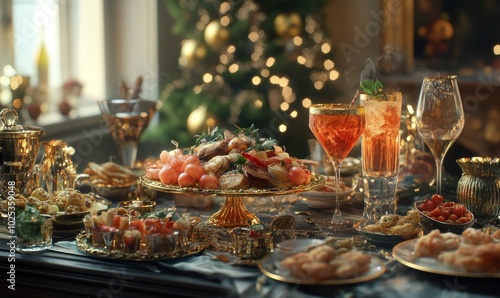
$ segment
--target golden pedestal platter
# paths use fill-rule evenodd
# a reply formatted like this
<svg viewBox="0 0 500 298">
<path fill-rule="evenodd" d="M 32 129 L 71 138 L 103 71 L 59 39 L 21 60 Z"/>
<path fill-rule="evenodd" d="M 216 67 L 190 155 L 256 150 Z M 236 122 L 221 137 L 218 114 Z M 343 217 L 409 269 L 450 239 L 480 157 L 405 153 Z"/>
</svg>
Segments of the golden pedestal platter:
<svg viewBox="0 0 500 298">
<path fill-rule="evenodd" d="M 257 216 L 249 211 L 246 207 L 243 200 L 245 196 L 255 196 L 266 195 L 273 196 L 297 193 L 311 190 L 321 186 L 325 183 L 325 176 L 313 174 L 310 184 L 297 186 L 293 186 L 289 188 L 254 188 L 233 190 L 231 189 L 204 189 L 188 187 L 181 187 L 174 185 L 168 185 L 161 182 L 148 179 L 144 175 L 140 177 L 139 181 L 142 185 L 155 190 L 169 193 L 188 194 L 211 195 L 219 195 L 225 197 L 225 201 L 218 211 L 211 216 L 207 223 L 226 228 L 242 227 L 254 224 L 261 223 Z"/>
</svg>

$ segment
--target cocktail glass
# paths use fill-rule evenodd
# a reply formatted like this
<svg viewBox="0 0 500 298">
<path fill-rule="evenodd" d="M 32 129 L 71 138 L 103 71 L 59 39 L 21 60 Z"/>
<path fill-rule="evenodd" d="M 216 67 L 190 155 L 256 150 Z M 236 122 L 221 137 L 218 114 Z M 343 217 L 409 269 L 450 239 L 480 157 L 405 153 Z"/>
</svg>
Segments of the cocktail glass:
<svg viewBox="0 0 500 298">
<path fill-rule="evenodd" d="M 463 108 L 460 95 L 456 76 L 444 76 L 442 77 L 428 77 L 424 78 L 418 103 L 416 113 L 416 120 L 417 130 L 433 155 L 436 163 L 436 193 L 441 195 L 442 166 L 444 157 L 449 149 L 460 134 L 465 124 Z"/>
<path fill-rule="evenodd" d="M 136 161 L 138 143 L 143 132 L 147 127 L 151 119 L 154 115 L 157 109 L 158 102 L 140 99 L 110 99 L 97 102 L 117 147 L 124 166 L 133 169 Z"/>
<path fill-rule="evenodd" d="M 364 107 L 358 106 L 350 106 L 346 104 L 314 104 L 309 109 L 309 127 L 328 155 L 332 163 L 334 170 L 336 182 L 335 201 L 335 210 L 331 221 L 329 227 L 336 230 L 348 229 L 352 228 L 353 223 L 343 218 L 340 209 L 339 197 L 340 177 L 342 162 L 347 156 L 355 145 L 365 128 L 365 112 Z"/>
<path fill-rule="evenodd" d="M 399 91 L 383 95 L 360 95 L 361 103 L 365 108 L 365 129 L 362 139 L 362 169 L 366 193 L 364 199 L 364 217 L 371 219 L 377 219 L 386 214 L 395 214 L 397 208 L 396 201 L 396 192 L 399 170 L 400 140 L 400 130 L 402 103 L 402 95 Z"/>
</svg>

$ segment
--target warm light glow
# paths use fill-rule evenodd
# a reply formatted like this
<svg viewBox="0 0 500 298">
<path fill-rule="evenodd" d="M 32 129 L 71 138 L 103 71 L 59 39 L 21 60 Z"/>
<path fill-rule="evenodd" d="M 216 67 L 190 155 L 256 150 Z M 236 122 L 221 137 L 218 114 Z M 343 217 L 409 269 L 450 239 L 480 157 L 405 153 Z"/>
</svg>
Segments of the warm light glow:
<svg viewBox="0 0 500 298">
<path fill-rule="evenodd" d="M 407 109 L 410 115 L 413 115 L 415 112 L 413 106 L 409 104 L 407 104 Z"/>
<path fill-rule="evenodd" d="M 324 61 L 324 67 L 326 70 L 330 70 L 334 68 L 334 62 L 332 60 L 328 59 Z"/>
<path fill-rule="evenodd" d="M 206 83 L 208 83 L 212 81 L 213 80 L 213 76 L 211 74 L 207 73 L 203 76 L 203 81 Z"/>
<path fill-rule="evenodd" d="M 339 74 L 340 75 L 338 71 L 334 70 L 333 69 L 330 73 L 329 77 L 331 81 L 334 81 L 339 78 Z"/>
<path fill-rule="evenodd" d="M 215 119 L 210 117 L 210 119 L 209 117 L 206 121 L 206 125 L 211 128 L 214 128 L 217 124 L 216 120 Z"/>
<path fill-rule="evenodd" d="M 293 41 L 294 45 L 298 46 L 302 45 L 303 41 L 301 37 L 299 36 L 295 36 L 293 39 Z"/>
<path fill-rule="evenodd" d="M 282 89 L 282 94 L 285 99 L 289 99 L 293 94 L 293 89 L 288 86 L 287 86 Z M 286 101 L 290 102 L 289 100 Z"/>
<path fill-rule="evenodd" d="M 261 72 L 261 76 L 265 78 L 269 76 L 270 75 L 270 71 L 267 69 L 262 69 Z"/>
<path fill-rule="evenodd" d="M 279 79 L 279 83 L 280 87 L 284 88 L 284 87 L 288 86 L 289 82 L 289 79 L 285 77 L 283 77 Z"/>
<path fill-rule="evenodd" d="M 269 67 L 273 66 L 275 62 L 275 58 L 271 57 L 269 57 L 266 62 L 266 66 Z"/>
<path fill-rule="evenodd" d="M 270 77 L 270 82 L 273 84 L 279 84 L 280 80 L 278 76 L 274 75 Z"/>
<path fill-rule="evenodd" d="M 325 54 L 329 53 L 331 51 L 331 47 L 328 43 L 324 43 L 321 47 L 321 51 Z"/>
<path fill-rule="evenodd" d="M 255 52 L 253 54 L 252 52 L 251 59 L 252 61 L 256 62 L 260 60 L 260 56 L 261 56 L 259 53 Z"/>
<path fill-rule="evenodd" d="M 312 101 L 308 98 L 304 98 L 302 101 L 302 105 L 304 108 L 308 108 L 312 105 Z"/>
<path fill-rule="evenodd" d="M 10 83 L 10 79 L 6 76 L 1 76 L 0 79 L 0 84 L 4 86 L 8 86 Z"/>
<path fill-rule="evenodd" d="M 188 130 L 192 132 L 197 131 L 205 120 L 207 111 L 207 106 L 201 106 L 191 112 L 187 119 L 187 124 Z"/>
<path fill-rule="evenodd" d="M 280 108 L 283 112 L 284 111 L 288 110 L 290 106 L 289 105 L 287 102 L 283 102 L 280 104 Z"/>
<path fill-rule="evenodd" d="M 193 88 L 193 92 L 196 94 L 200 94 L 202 90 L 202 86 L 198 85 L 199 86 L 196 86 Z"/>
<path fill-rule="evenodd" d="M 222 14 L 224 14 L 228 12 L 231 8 L 231 6 L 229 2 L 224 2 L 220 5 L 219 12 Z"/>
<path fill-rule="evenodd" d="M 282 133 L 283 133 L 287 130 L 287 126 L 285 124 L 281 124 L 279 127 L 279 131 Z"/>
<path fill-rule="evenodd" d="M 221 73 L 225 72 L 226 68 L 224 65 L 220 64 L 216 66 L 216 69 L 217 73 Z"/>
<path fill-rule="evenodd" d="M 305 57 L 301 56 L 298 56 L 297 58 L 297 62 L 302 65 L 305 64 L 306 60 Z"/>
<path fill-rule="evenodd" d="M 228 26 L 230 24 L 231 20 L 229 16 L 222 16 L 224 17 L 220 18 L 220 24 L 223 26 Z"/>
<path fill-rule="evenodd" d="M 500 55 L 500 44 L 498 44 L 493 47 L 493 51 L 495 55 Z"/>
<path fill-rule="evenodd" d="M 252 83 L 255 85 L 259 85 L 261 82 L 261 78 L 257 76 L 254 76 L 252 79 Z"/>
<path fill-rule="evenodd" d="M 237 48 L 233 45 L 231 45 L 227 48 L 227 52 L 230 54 L 234 53 L 236 49 Z"/>
<path fill-rule="evenodd" d="M 249 33 L 248 37 L 250 41 L 255 42 L 259 39 L 259 36 L 257 32 L 253 32 Z"/>
<path fill-rule="evenodd" d="M 291 112 L 290 115 L 292 118 L 296 118 L 298 116 L 298 112 L 295 110 Z"/>
<path fill-rule="evenodd" d="M 314 84 L 314 88 L 318 90 L 320 90 L 324 87 L 324 83 L 320 81 L 316 81 Z"/>
<path fill-rule="evenodd" d="M 15 109 L 21 109 L 21 108 L 23 104 L 22 100 L 18 98 L 17 98 L 13 100 L 12 105 Z"/>
<path fill-rule="evenodd" d="M 219 59 L 222 64 L 228 64 L 229 62 L 229 56 L 224 54 L 222 54 Z"/>
<path fill-rule="evenodd" d="M 258 109 L 262 108 L 263 104 L 263 103 L 260 99 L 256 99 L 258 100 L 255 100 L 254 105 L 254 107 Z"/>
<path fill-rule="evenodd" d="M 229 72 L 232 73 L 236 73 L 239 69 L 239 68 L 238 64 L 233 64 L 229 66 Z"/>
</svg>

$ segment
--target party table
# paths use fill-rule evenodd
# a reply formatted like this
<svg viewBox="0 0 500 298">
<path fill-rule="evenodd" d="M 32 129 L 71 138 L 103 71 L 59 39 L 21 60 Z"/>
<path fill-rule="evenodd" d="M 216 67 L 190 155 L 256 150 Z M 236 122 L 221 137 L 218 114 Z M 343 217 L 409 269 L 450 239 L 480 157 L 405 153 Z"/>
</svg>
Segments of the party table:
<svg viewBox="0 0 500 298">
<path fill-rule="evenodd" d="M 384 274 L 374 280 L 348 285 L 324 286 L 298 285 L 279 282 L 264 276 L 256 265 L 214 260 L 214 251 L 206 250 L 190 256 L 181 258 L 146 262 L 117 260 L 88 256 L 77 250 L 75 240 L 61 238 L 55 235 L 53 247 L 44 253 L 34 254 L 15 253 L 15 262 L 12 262 L 7 240 L 0 240 L 0 270 L 2 274 L 0 290 L 2 297 L 10 297 L 14 292 L 8 289 L 10 264 L 15 264 L 15 293 L 21 297 L 425 297 L 498 297 L 498 278 L 481 278 L 459 277 L 422 272 L 405 266 L 392 257 L 390 247 L 372 247 L 371 252 L 380 257 L 386 267 Z M 335 232 L 319 228 L 318 224 L 331 218 L 333 209 L 310 209 L 297 195 L 247 198 L 246 207 L 259 217 L 265 226 L 278 215 L 290 214 L 296 217 L 295 230 L 298 237 L 321 238 L 330 237 L 361 237 L 353 230 L 342 232 Z M 210 207 L 199 209 L 190 206 L 176 207 L 178 211 L 199 215 L 204 221 L 219 207 L 223 200 L 215 198 Z M 348 204 L 343 205 L 344 216 L 352 220 L 360 219 L 360 200 L 355 198 Z M 166 194 L 159 194 L 157 198 L 157 209 L 175 206 L 173 196 Z M 403 213 L 409 206 L 400 206 Z"/>
</svg>

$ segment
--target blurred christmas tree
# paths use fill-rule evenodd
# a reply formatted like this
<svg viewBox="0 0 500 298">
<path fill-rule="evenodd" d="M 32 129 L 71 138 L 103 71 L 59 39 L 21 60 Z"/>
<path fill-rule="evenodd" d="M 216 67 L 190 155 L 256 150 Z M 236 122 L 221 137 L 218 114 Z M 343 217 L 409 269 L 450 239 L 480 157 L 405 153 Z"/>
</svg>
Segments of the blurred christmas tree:
<svg viewBox="0 0 500 298">
<path fill-rule="evenodd" d="M 306 139 L 309 135 L 308 122 L 308 108 L 312 101 L 317 102 L 331 101 L 332 96 L 336 93 L 331 83 L 340 75 L 334 68 L 333 55 L 328 34 L 321 28 L 321 12 L 326 0 L 305 1 L 301 0 L 235 0 L 231 1 L 205 0 L 187 0 L 173 1 L 165 0 L 167 10 L 174 20 L 173 32 L 183 38 L 179 60 L 180 76 L 168 78 L 160 98 L 165 102 L 160 110 L 160 123 L 144 135 L 143 141 L 170 146 L 170 140 L 176 140 L 181 147 L 192 145 L 195 140 L 193 136 L 215 126 L 222 128 L 247 127 L 253 124 L 259 129 L 262 136 L 274 138 L 296 156 L 308 156 Z"/>
</svg>

